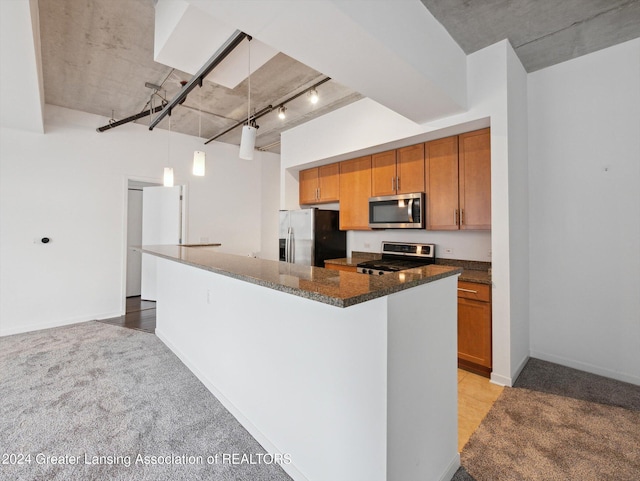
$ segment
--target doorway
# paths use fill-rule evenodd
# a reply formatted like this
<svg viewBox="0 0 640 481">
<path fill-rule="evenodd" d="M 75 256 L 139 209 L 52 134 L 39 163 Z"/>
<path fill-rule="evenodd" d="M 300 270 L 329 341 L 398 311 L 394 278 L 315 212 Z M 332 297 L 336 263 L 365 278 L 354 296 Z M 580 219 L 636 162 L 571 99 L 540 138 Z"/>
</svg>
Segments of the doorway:
<svg viewBox="0 0 640 481">
<path fill-rule="evenodd" d="M 126 236 L 125 264 L 124 315 L 106 322 L 153 333 L 155 328 L 155 258 L 143 254 L 138 250 L 134 250 L 134 246 L 162 244 L 181 244 L 183 235 L 183 194 L 184 186 L 164 187 L 158 183 L 128 179 L 127 184 Z"/>
<path fill-rule="evenodd" d="M 129 179 L 127 189 L 127 218 L 126 261 L 126 279 L 125 298 L 139 297 L 141 293 L 142 253 L 132 249 L 132 246 L 142 246 L 143 198 L 143 187 L 161 186 L 160 184 L 133 180 Z"/>
</svg>

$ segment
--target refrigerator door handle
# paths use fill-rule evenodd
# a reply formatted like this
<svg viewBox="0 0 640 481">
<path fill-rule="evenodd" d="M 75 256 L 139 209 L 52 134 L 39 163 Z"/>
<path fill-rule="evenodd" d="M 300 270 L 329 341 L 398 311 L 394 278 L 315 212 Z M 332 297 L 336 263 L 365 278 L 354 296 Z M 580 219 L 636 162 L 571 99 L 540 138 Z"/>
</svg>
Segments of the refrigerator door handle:
<svg viewBox="0 0 640 481">
<path fill-rule="evenodd" d="M 287 231 L 286 244 L 286 262 L 290 262 L 289 263 L 293 262 L 292 257 L 292 244 L 293 246 L 292 230 L 290 226 Z"/>
<path fill-rule="evenodd" d="M 285 249 L 284 262 L 289 262 L 289 233 L 287 230 L 287 233 L 285 237 Z"/>
<path fill-rule="evenodd" d="M 293 229 L 291 229 L 290 234 L 290 261 L 291 263 L 295 263 L 295 240 L 294 236 Z"/>
</svg>

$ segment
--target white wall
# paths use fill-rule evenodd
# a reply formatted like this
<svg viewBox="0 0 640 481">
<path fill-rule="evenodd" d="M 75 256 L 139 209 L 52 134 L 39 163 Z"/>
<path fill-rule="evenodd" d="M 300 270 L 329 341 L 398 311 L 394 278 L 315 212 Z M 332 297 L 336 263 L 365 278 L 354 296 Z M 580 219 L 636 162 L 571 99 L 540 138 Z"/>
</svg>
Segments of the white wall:
<svg viewBox="0 0 640 481">
<path fill-rule="evenodd" d="M 526 230 L 526 134 L 526 118 L 524 72 L 509 43 L 505 40 L 467 56 L 468 112 L 418 125 L 369 99 L 366 99 L 282 133 L 281 203 L 291 209 L 297 197 L 297 170 L 323 162 L 337 161 L 382 150 L 447 136 L 491 125 L 492 189 L 492 230 L 490 234 L 464 232 L 411 234 L 406 231 L 385 233 L 353 232 L 348 237 L 350 250 L 380 250 L 373 246 L 385 237 L 394 236 L 404 238 L 411 236 L 455 249 L 451 257 L 462 259 L 488 260 L 488 251 L 492 250 L 494 360 L 493 381 L 511 385 L 528 350 L 523 344 L 528 337 L 528 312 L 519 305 L 527 300 L 526 271 L 511 279 L 515 266 L 523 268 L 528 262 L 515 259 L 526 255 L 526 248 L 516 244 Z M 514 225 L 515 240 L 511 240 L 511 219 L 515 216 L 524 219 Z M 514 158 L 516 173 L 510 173 L 512 154 Z M 510 109 L 508 91 L 517 106 Z M 517 339 L 517 347 L 512 351 L 512 337 Z M 512 323 L 511 315 L 523 315 Z M 512 313 L 511 300 L 517 304 Z M 369 242 L 371 249 L 363 248 Z M 523 189 L 524 193 L 514 192 Z"/>
<path fill-rule="evenodd" d="M 529 214 L 528 161 L 528 119 L 527 74 L 513 49 L 507 49 L 508 141 L 509 171 L 509 211 L 510 293 L 510 361 L 512 377 L 516 377 L 525 365 L 530 353 L 529 316 Z"/>
<path fill-rule="evenodd" d="M 531 351 L 533 356 L 612 377 L 640 384 L 640 38 L 632 41 L 529 74 L 530 230 L 531 287 L 530 291 Z"/>
<path fill-rule="evenodd" d="M 124 307 L 127 178 L 161 183 L 162 170 L 168 161 L 167 131 L 158 129 L 150 132 L 146 126 L 129 124 L 105 133 L 96 133 L 95 128 L 108 122 L 105 118 L 47 105 L 45 112 L 45 135 L 3 128 L 0 133 L 0 296 L 0 335 L 8 334 L 122 314 Z M 278 155 L 257 152 L 255 161 L 239 160 L 237 146 L 213 143 L 203 147 L 207 154 L 207 175 L 201 179 L 190 174 L 193 151 L 204 146 L 196 138 L 171 132 L 171 163 L 176 173 L 176 183 L 186 184 L 187 222 L 186 242 L 221 242 L 225 251 L 245 255 L 261 252 L 262 246 L 262 203 L 278 205 L 278 190 L 271 185 L 263 186 L 263 180 L 279 176 Z M 47 246 L 33 241 L 47 235 L 53 240 Z M 278 227 L 268 226 L 266 232 L 273 232 Z M 272 175 L 263 171 L 274 169 Z"/>
</svg>

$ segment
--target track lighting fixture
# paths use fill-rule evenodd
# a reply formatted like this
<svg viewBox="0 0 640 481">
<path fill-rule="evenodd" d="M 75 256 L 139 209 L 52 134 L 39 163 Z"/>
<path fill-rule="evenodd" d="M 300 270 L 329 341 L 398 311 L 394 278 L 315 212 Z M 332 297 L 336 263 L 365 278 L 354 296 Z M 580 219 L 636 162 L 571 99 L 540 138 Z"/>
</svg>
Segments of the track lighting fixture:
<svg viewBox="0 0 640 481">
<path fill-rule="evenodd" d="M 280 106 L 278 110 L 278 117 L 282 120 L 284 120 L 286 117 L 286 113 L 285 115 L 286 109 L 286 107 L 282 106 Z"/>
<path fill-rule="evenodd" d="M 317 90 L 314 88 L 309 91 L 309 99 L 311 103 L 315 105 L 318 102 L 319 98 Z"/>
</svg>

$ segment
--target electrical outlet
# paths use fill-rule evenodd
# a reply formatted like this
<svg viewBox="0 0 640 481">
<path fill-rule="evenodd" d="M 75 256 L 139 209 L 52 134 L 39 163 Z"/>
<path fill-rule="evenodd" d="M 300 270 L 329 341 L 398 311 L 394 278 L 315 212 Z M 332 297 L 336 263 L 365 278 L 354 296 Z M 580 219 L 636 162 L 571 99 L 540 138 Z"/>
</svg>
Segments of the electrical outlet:
<svg viewBox="0 0 640 481">
<path fill-rule="evenodd" d="M 200 237 L 200 243 L 204 244 L 209 243 L 209 237 Z"/>
<path fill-rule="evenodd" d="M 209 288 L 207 291 L 207 304 L 211 304 L 212 300 L 212 292 Z"/>
<path fill-rule="evenodd" d="M 445 248 L 444 251 L 445 254 L 453 254 L 453 249 L 451 248 Z"/>
<path fill-rule="evenodd" d="M 364 248 L 370 248 L 370 243 L 366 242 L 362 245 L 364 245 Z"/>
<path fill-rule="evenodd" d="M 488 252 L 488 258 L 491 259 L 492 257 L 492 252 L 490 249 Z"/>
</svg>

